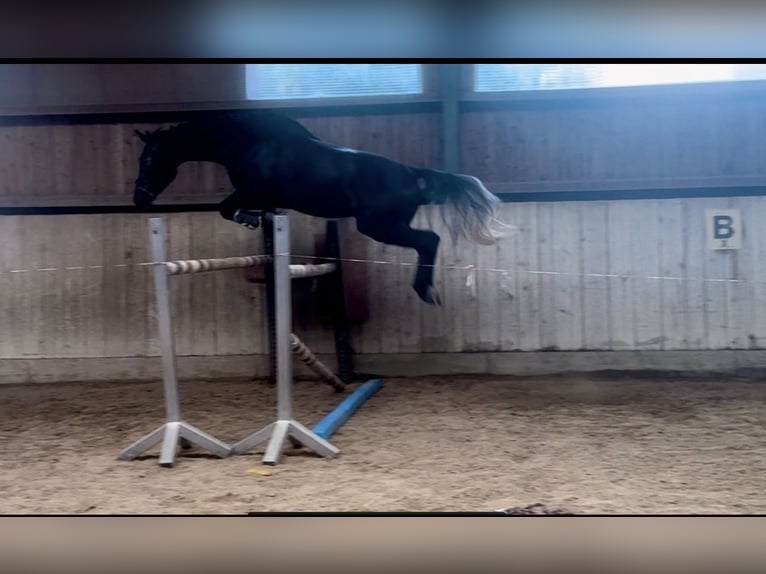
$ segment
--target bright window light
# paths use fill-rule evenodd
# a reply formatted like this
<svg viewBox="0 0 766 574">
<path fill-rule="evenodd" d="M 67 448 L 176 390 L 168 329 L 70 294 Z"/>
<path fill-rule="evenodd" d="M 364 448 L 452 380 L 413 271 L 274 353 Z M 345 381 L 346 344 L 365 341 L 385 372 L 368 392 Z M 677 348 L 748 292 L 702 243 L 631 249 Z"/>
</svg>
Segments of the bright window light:
<svg viewBox="0 0 766 574">
<path fill-rule="evenodd" d="M 766 79 L 766 64 L 621 64 L 479 64 L 475 65 L 474 89 L 478 92 L 580 89 L 632 86 L 744 81 Z"/>
<path fill-rule="evenodd" d="M 246 95 L 249 100 L 269 100 L 355 96 L 378 96 L 408 94 L 418 94 L 423 93 L 422 66 L 418 64 L 363 64 L 246 64 Z"/>
</svg>

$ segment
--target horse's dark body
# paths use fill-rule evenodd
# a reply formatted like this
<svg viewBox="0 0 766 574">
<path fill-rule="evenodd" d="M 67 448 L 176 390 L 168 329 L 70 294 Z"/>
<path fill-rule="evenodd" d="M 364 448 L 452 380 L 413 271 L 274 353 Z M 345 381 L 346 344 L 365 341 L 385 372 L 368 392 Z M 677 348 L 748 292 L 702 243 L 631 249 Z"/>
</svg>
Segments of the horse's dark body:
<svg viewBox="0 0 766 574">
<path fill-rule="evenodd" d="M 187 161 L 209 161 L 219 163 L 226 168 L 234 190 L 219 206 L 223 218 L 236 221 L 238 210 L 266 211 L 288 209 L 323 218 L 355 217 L 358 231 L 380 242 L 416 249 L 420 256 L 413 286 L 419 296 L 428 303 L 440 303 L 433 285 L 433 268 L 440 239 L 434 231 L 411 229 L 410 224 L 420 204 L 440 204 L 453 209 L 450 216 L 442 214 L 454 238 L 461 235 L 486 244 L 492 243 L 497 236 L 492 227 L 497 199 L 474 177 L 429 169 L 410 167 L 377 154 L 349 149 L 319 140 L 299 123 L 282 115 L 264 112 L 254 112 L 240 117 L 225 113 L 183 123 L 166 130 L 137 133 L 146 144 L 141 157 L 134 195 L 135 205 L 148 206 L 174 179 L 179 165 Z"/>
</svg>

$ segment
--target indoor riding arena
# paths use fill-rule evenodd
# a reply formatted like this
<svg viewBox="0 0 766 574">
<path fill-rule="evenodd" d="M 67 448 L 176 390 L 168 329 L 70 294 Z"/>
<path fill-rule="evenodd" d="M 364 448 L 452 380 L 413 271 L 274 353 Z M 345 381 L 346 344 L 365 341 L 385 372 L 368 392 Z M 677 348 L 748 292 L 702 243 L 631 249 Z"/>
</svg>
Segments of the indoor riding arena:
<svg viewBox="0 0 766 574">
<path fill-rule="evenodd" d="M 766 66 L 758 64 L 202 63 L 16 63 L 0 65 L 0 322 L 0 514 L 241 514 L 267 512 L 485 512 L 511 515 L 676 514 L 756 514 L 766 512 L 766 228 Z"/>
</svg>

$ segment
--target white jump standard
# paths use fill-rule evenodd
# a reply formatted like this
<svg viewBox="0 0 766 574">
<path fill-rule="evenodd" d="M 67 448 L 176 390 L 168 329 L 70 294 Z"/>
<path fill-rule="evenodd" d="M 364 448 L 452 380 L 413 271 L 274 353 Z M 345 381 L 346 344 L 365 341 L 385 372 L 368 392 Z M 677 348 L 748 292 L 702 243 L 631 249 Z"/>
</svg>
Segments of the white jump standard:
<svg viewBox="0 0 766 574">
<path fill-rule="evenodd" d="M 162 441 L 159 463 L 163 467 L 173 467 L 180 438 L 205 449 L 222 458 L 227 457 L 230 453 L 230 446 L 190 424 L 182 420 L 176 370 L 176 358 L 169 299 L 168 275 L 208 270 L 212 268 L 200 264 L 196 270 L 194 265 L 183 265 L 190 262 L 166 262 L 165 245 L 165 223 L 163 218 L 150 218 L 149 222 L 152 253 L 155 264 L 153 269 L 157 302 L 159 340 L 161 349 L 166 413 L 166 422 L 154 431 L 137 441 L 120 453 L 119 458 L 125 460 L 132 460 Z"/>
<path fill-rule="evenodd" d="M 290 232 L 288 215 L 264 215 L 273 218 L 274 246 L 274 272 L 277 350 L 277 420 L 235 444 L 231 450 L 231 454 L 243 454 L 253 449 L 264 441 L 270 441 L 262 459 L 263 464 L 277 464 L 281 457 L 288 437 L 311 449 L 320 455 L 329 458 L 339 453 L 339 449 L 294 419 L 292 413 L 292 397 L 293 375 L 291 335 L 292 321 L 291 295 Z M 328 267 L 326 272 L 333 271 Z"/>
</svg>

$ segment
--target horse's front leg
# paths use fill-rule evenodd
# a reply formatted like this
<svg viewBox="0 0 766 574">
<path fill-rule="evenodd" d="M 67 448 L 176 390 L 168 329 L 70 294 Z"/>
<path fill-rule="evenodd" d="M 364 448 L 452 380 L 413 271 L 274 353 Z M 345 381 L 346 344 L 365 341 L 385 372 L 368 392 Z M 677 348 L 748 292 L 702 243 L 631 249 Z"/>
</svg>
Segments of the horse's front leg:
<svg viewBox="0 0 766 574">
<path fill-rule="evenodd" d="M 423 301 L 430 304 L 441 305 L 441 299 L 436 289 L 433 285 L 433 266 L 435 262 L 440 239 L 439 235 L 429 230 L 420 230 L 412 229 L 407 223 L 398 223 L 391 226 L 387 226 L 379 221 L 361 220 L 357 219 L 357 227 L 359 231 L 377 241 L 388 244 L 412 248 L 418 252 L 418 265 L 412 287 Z"/>
<path fill-rule="evenodd" d="M 245 226 L 250 229 L 258 229 L 260 222 L 260 216 L 256 214 L 246 211 L 246 209 L 253 209 L 252 205 L 248 205 L 248 201 L 252 202 L 252 198 L 237 190 L 235 190 L 220 203 L 219 208 L 219 213 L 226 219 Z"/>
</svg>

